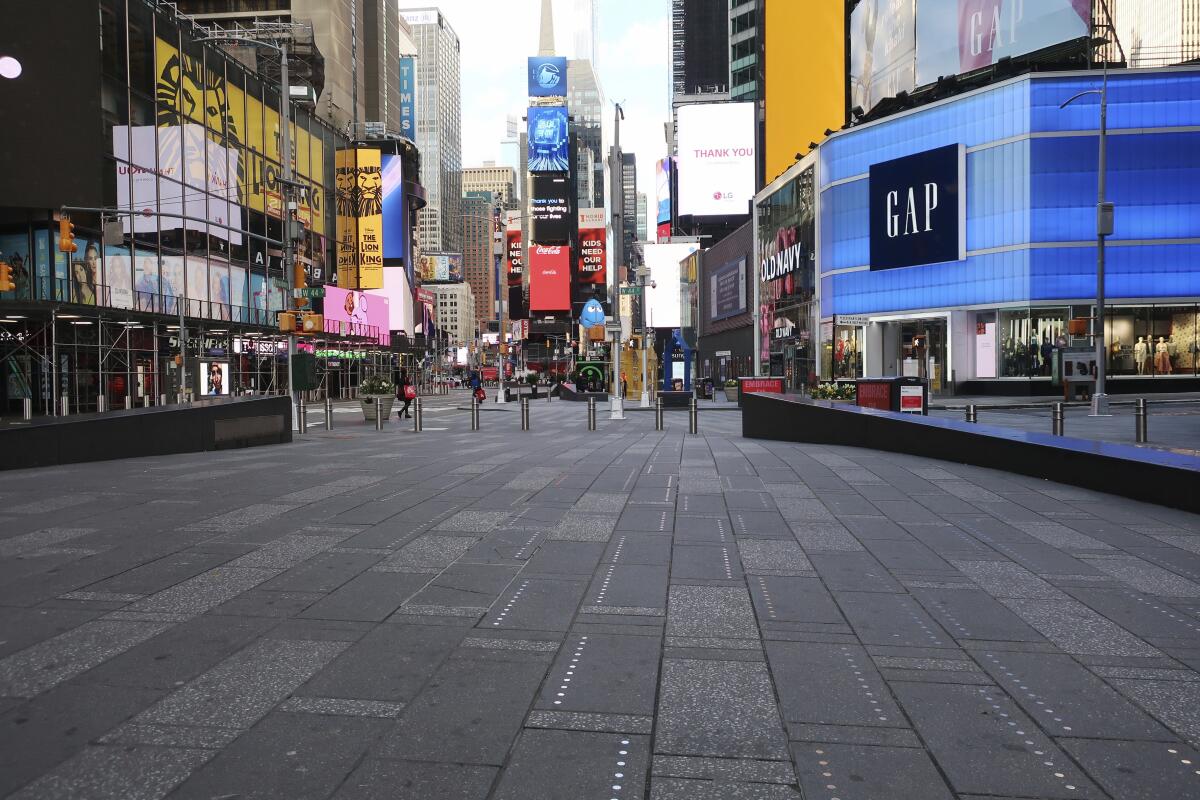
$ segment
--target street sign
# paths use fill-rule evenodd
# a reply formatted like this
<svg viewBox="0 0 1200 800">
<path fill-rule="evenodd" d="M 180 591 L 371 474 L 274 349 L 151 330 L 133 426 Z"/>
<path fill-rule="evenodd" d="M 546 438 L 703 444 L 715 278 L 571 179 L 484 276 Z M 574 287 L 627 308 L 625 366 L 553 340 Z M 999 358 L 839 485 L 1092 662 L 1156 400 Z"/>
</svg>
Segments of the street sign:
<svg viewBox="0 0 1200 800">
<path fill-rule="evenodd" d="M 608 332 L 620 333 L 622 329 L 622 324 L 618 321 L 607 321 L 604 329 Z"/>
<path fill-rule="evenodd" d="M 315 287 L 297 288 L 293 289 L 293 298 L 325 298 L 325 286 Z"/>
<path fill-rule="evenodd" d="M 637 295 L 642 293 L 642 287 L 638 285 L 632 286 L 623 286 L 619 287 L 619 293 L 622 295 Z"/>
</svg>

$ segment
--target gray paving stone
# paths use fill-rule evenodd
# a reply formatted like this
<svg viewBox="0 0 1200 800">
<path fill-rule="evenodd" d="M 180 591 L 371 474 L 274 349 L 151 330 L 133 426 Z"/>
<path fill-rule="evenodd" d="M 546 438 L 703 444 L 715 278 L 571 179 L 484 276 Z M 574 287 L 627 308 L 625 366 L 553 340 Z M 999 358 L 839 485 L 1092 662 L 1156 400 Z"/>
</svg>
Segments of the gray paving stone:
<svg viewBox="0 0 1200 800">
<path fill-rule="evenodd" d="M 32 697 L 84 672 L 154 636 L 169 628 L 170 623 L 152 622 L 122 622 L 99 620 L 87 623 L 0 660 L 0 697 Z"/>
<path fill-rule="evenodd" d="M 429 678 L 464 639 L 466 632 L 460 628 L 396 624 L 375 627 L 341 653 L 297 691 L 299 696 L 328 697 L 356 700 L 383 701 L 393 703 L 408 702 L 414 697 Z"/>
<path fill-rule="evenodd" d="M 696 544 L 703 544 L 725 543 L 733 540 L 733 534 L 732 525 L 727 516 L 723 514 L 719 516 L 687 516 L 677 515 L 676 520 L 675 541 L 679 543 Z"/>
<path fill-rule="evenodd" d="M 1119 580 L 1137 590 L 1158 596 L 1191 598 L 1200 597 L 1200 585 L 1162 568 L 1134 556 L 1087 556 L 1087 563 Z"/>
<path fill-rule="evenodd" d="M 239 567 L 273 569 L 288 569 L 335 545 L 351 534 L 337 536 L 322 536 L 293 534 L 269 543 L 263 547 L 231 562 L 230 567 Z"/>
<path fill-rule="evenodd" d="M 1178 743 L 1107 741 L 1083 739 L 1065 739 L 1058 742 L 1112 797 L 1124 800 L 1157 800 L 1161 798 L 1182 798 L 1196 795 L 1199 776 L 1195 768 L 1200 762 L 1200 754 L 1194 749 Z"/>
<path fill-rule="evenodd" d="M 908 582 L 909 586 L 925 610 L 956 640 L 973 639 L 988 641 L 1015 641 L 1040 642 L 1045 640 L 1040 633 L 998 601 L 981 590 L 972 587 L 960 588 L 956 585 L 942 585 L 922 586 L 915 582 Z"/>
<path fill-rule="evenodd" d="M 480 628 L 496 630 L 507 628 L 523 630 L 563 631 L 568 630 L 572 618 L 579 607 L 586 585 L 582 579 L 542 578 L 523 578 L 519 577 L 500 598 L 479 624 Z"/>
<path fill-rule="evenodd" d="M 720 587 L 673 585 L 669 592 L 667 630 L 668 636 L 683 637 L 702 637 L 757 638 L 758 632 L 752 606 L 746 590 L 740 587 Z"/>
<path fill-rule="evenodd" d="M 651 800 L 800 800 L 801 796 L 793 787 L 770 784 L 730 781 L 709 781 L 688 779 L 666 778 L 653 781 Z"/>
<path fill-rule="evenodd" d="M 301 615 L 308 618 L 335 620 L 357 620 L 381 622 L 395 612 L 401 605 L 424 587 L 431 578 L 430 574 L 397 572 L 389 571 L 371 571 L 358 575 L 306 609 Z"/>
<path fill-rule="evenodd" d="M 91 746 L 11 797 L 15 800 L 54 800 L 85 797 L 91 800 L 155 800 L 166 795 L 195 769 L 211 758 L 213 752 L 203 750 L 156 748 L 141 746 Z"/>
<path fill-rule="evenodd" d="M 735 536 L 762 539 L 770 538 L 791 539 L 791 530 L 781 515 L 776 511 L 730 511 L 730 515 Z"/>
<path fill-rule="evenodd" d="M 788 757 L 786 738 L 781 727 L 769 676 L 764 664 L 739 662 L 666 660 L 663 664 L 658 713 L 658 725 L 655 743 L 656 752 L 665 754 L 753 758 L 782 760 Z"/>
<path fill-rule="evenodd" d="M 556 711 L 532 711 L 526 721 L 526 728 L 539 728 L 617 733 L 646 734 L 652 733 L 654 720 L 652 716 L 646 716 Z"/>
<path fill-rule="evenodd" d="M 631 715 L 652 715 L 661 649 L 659 640 L 644 636 L 617 636 L 598 634 L 569 635 L 551 669 L 535 707 L 543 710 Z"/>
<path fill-rule="evenodd" d="M 430 686 L 411 703 L 395 728 L 372 751 L 378 757 L 430 761 L 499 765 L 503 764 L 547 668 L 547 662 L 540 654 L 509 651 L 464 650 L 448 659 L 436 673 Z"/>
<path fill-rule="evenodd" d="M 926 753 L 913 748 L 850 745 L 833 743 L 815 743 L 797 749 L 796 760 L 801 784 L 806 796 L 819 797 L 847 796 L 867 800 L 955 800 L 953 795 Z"/>
<path fill-rule="evenodd" d="M 386 572 L 440 572 L 460 557 L 479 541 L 478 537 L 468 536 L 447 536 L 427 534 L 420 537 L 407 544 L 394 554 L 373 567 L 373 571 Z"/>
<path fill-rule="evenodd" d="M 668 567 L 650 564 L 623 564 L 619 561 L 614 563 L 601 564 L 585 596 L 585 602 L 588 606 L 633 607 L 665 609 L 668 574 Z"/>
<path fill-rule="evenodd" d="M 732 543 L 719 545 L 676 545 L 673 549 L 671 568 L 671 577 L 673 581 L 689 580 L 732 580 L 741 578 L 742 572 L 738 559 L 737 548 Z"/>
<path fill-rule="evenodd" d="M 571 731 L 525 729 L 514 749 L 511 760 L 492 796 L 498 800 L 556 800 L 568 797 L 638 797 L 644 795 L 649 756 L 649 738 L 642 736 Z"/>
<path fill-rule="evenodd" d="M 40 550 L 47 547 L 87 536 L 96 532 L 96 528 L 46 528 L 21 535 L 0 539 L 0 558 L 8 558 Z"/>
<path fill-rule="evenodd" d="M 264 523 L 298 508 L 298 504 L 257 503 L 200 521 L 193 523 L 187 527 L 199 530 L 207 530 L 225 532 L 239 532 L 247 528 Z"/>
<path fill-rule="evenodd" d="M 596 542 L 560 541 L 549 541 L 540 546 L 525 568 L 524 574 L 568 575 L 591 575 L 604 551 L 604 545 Z"/>
<path fill-rule="evenodd" d="M 223 567 L 216 568 L 129 605 L 125 610 L 133 612 L 158 612 L 187 615 L 201 614 L 278 575 L 278 569 Z"/>
<path fill-rule="evenodd" d="M 741 539 L 738 546 L 744 568 L 751 574 L 778 574 L 804 572 L 813 572 L 813 566 L 797 543 L 793 541 L 784 541 Z"/>
<path fill-rule="evenodd" d="M 1108 682 L 1157 719 L 1179 734 L 1195 747 L 1200 747 L 1200 684 L 1186 682 L 1143 680 L 1115 679 Z"/>
<path fill-rule="evenodd" d="M 623 531 L 640 531 L 654 533 L 671 533 L 673 529 L 673 515 L 672 510 L 630 506 L 622 513 L 617 522 L 617 529 Z"/>
<path fill-rule="evenodd" d="M 810 560 L 830 591 L 870 591 L 892 593 L 904 593 L 903 588 L 874 557 L 865 552 L 847 553 L 810 553 Z"/>
<path fill-rule="evenodd" d="M 905 722 L 868 654 L 861 647 L 850 645 L 779 642 L 766 642 L 766 651 L 779 695 L 783 717 L 789 723 L 832 725 L 907 727 Z M 812 675 L 822 675 L 822 680 L 818 682 L 805 678 Z"/>
<path fill-rule="evenodd" d="M 910 646 L 939 648 L 953 646 L 953 640 L 924 610 L 912 597 L 868 592 L 835 592 L 834 597 L 859 639 L 865 644 Z"/>
<path fill-rule="evenodd" d="M 432 797 L 441 800 L 485 800 L 498 771 L 495 767 L 473 765 L 369 759 L 361 764 L 345 781 L 334 797 L 338 800 L 427 800 Z"/>
<path fill-rule="evenodd" d="M 747 580 L 751 595 L 760 621 L 826 623 L 837 624 L 845 621 L 833 599 L 820 580 L 815 578 L 776 576 L 753 576 Z"/>
<path fill-rule="evenodd" d="M 211 726 L 246 730 L 265 715 L 268 711 L 345 649 L 345 642 L 262 639 L 166 697 L 135 718 L 138 723 Z"/>
<path fill-rule="evenodd" d="M 601 514 L 587 514 L 570 511 L 552 528 L 548 538 L 554 540 L 577 541 L 608 541 L 616 527 L 617 517 Z"/>
<path fill-rule="evenodd" d="M 1085 606 L 1073 600 L 1006 599 L 1002 602 L 1033 627 L 1068 653 L 1081 654 L 1127 656 L 1158 656 L 1160 652 Z"/>
<path fill-rule="evenodd" d="M 666 756 L 654 756 L 651 774 L 658 776 L 714 781 L 734 781 L 781 784 L 796 784 L 796 776 L 791 762 L 742 759 L 723 759 L 696 757 Z"/>
</svg>

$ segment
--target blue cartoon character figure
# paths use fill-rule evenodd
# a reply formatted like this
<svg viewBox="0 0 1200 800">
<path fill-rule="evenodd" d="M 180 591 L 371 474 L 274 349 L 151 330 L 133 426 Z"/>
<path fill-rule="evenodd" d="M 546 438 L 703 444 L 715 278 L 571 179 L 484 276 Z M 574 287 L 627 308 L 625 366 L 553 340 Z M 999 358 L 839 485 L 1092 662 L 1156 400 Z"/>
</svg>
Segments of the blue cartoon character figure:
<svg viewBox="0 0 1200 800">
<path fill-rule="evenodd" d="M 593 298 L 587 301 L 583 307 L 579 319 L 580 325 L 587 327 L 591 327 L 605 324 L 606 318 L 603 307 L 599 301 Z"/>
</svg>

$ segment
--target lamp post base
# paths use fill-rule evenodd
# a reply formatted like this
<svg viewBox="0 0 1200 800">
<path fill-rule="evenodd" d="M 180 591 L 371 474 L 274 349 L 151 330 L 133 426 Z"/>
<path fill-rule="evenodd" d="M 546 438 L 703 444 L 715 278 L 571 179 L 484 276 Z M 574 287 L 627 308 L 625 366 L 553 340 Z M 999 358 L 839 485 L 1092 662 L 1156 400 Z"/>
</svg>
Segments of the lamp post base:
<svg viewBox="0 0 1200 800">
<path fill-rule="evenodd" d="M 650 396 L 648 391 L 642 391 L 640 398 L 640 408 L 650 408 Z"/>
<path fill-rule="evenodd" d="M 623 399 L 614 395 L 611 399 L 610 416 L 610 420 L 624 420 L 625 418 L 623 411 Z"/>
<path fill-rule="evenodd" d="M 1091 407 L 1090 416 L 1111 416 L 1109 406 L 1109 395 L 1105 393 L 1093 393 L 1091 400 Z"/>
</svg>

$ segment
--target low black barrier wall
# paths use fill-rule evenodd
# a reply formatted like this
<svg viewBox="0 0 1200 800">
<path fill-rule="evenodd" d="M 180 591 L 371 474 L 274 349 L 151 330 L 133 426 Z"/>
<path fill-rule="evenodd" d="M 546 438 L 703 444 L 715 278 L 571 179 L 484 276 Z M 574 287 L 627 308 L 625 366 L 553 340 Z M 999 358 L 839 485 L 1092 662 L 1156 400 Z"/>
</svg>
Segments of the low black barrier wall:
<svg viewBox="0 0 1200 800">
<path fill-rule="evenodd" d="M 1193 512 L 1200 512 L 1200 458 L 1190 454 L 1043 434 L 949 420 L 880 411 L 848 405 L 770 394 L 749 394 L 744 397 L 743 435 L 748 438 L 860 447 L 902 453 L 1008 471 Z"/>
<path fill-rule="evenodd" d="M 0 470 L 50 466 L 62 464 L 246 447 L 290 442 L 292 438 L 291 405 L 287 396 L 245 398 L 210 398 L 183 405 L 171 405 L 37 420 L 27 425 L 14 425 L 0 428 Z"/>
</svg>

